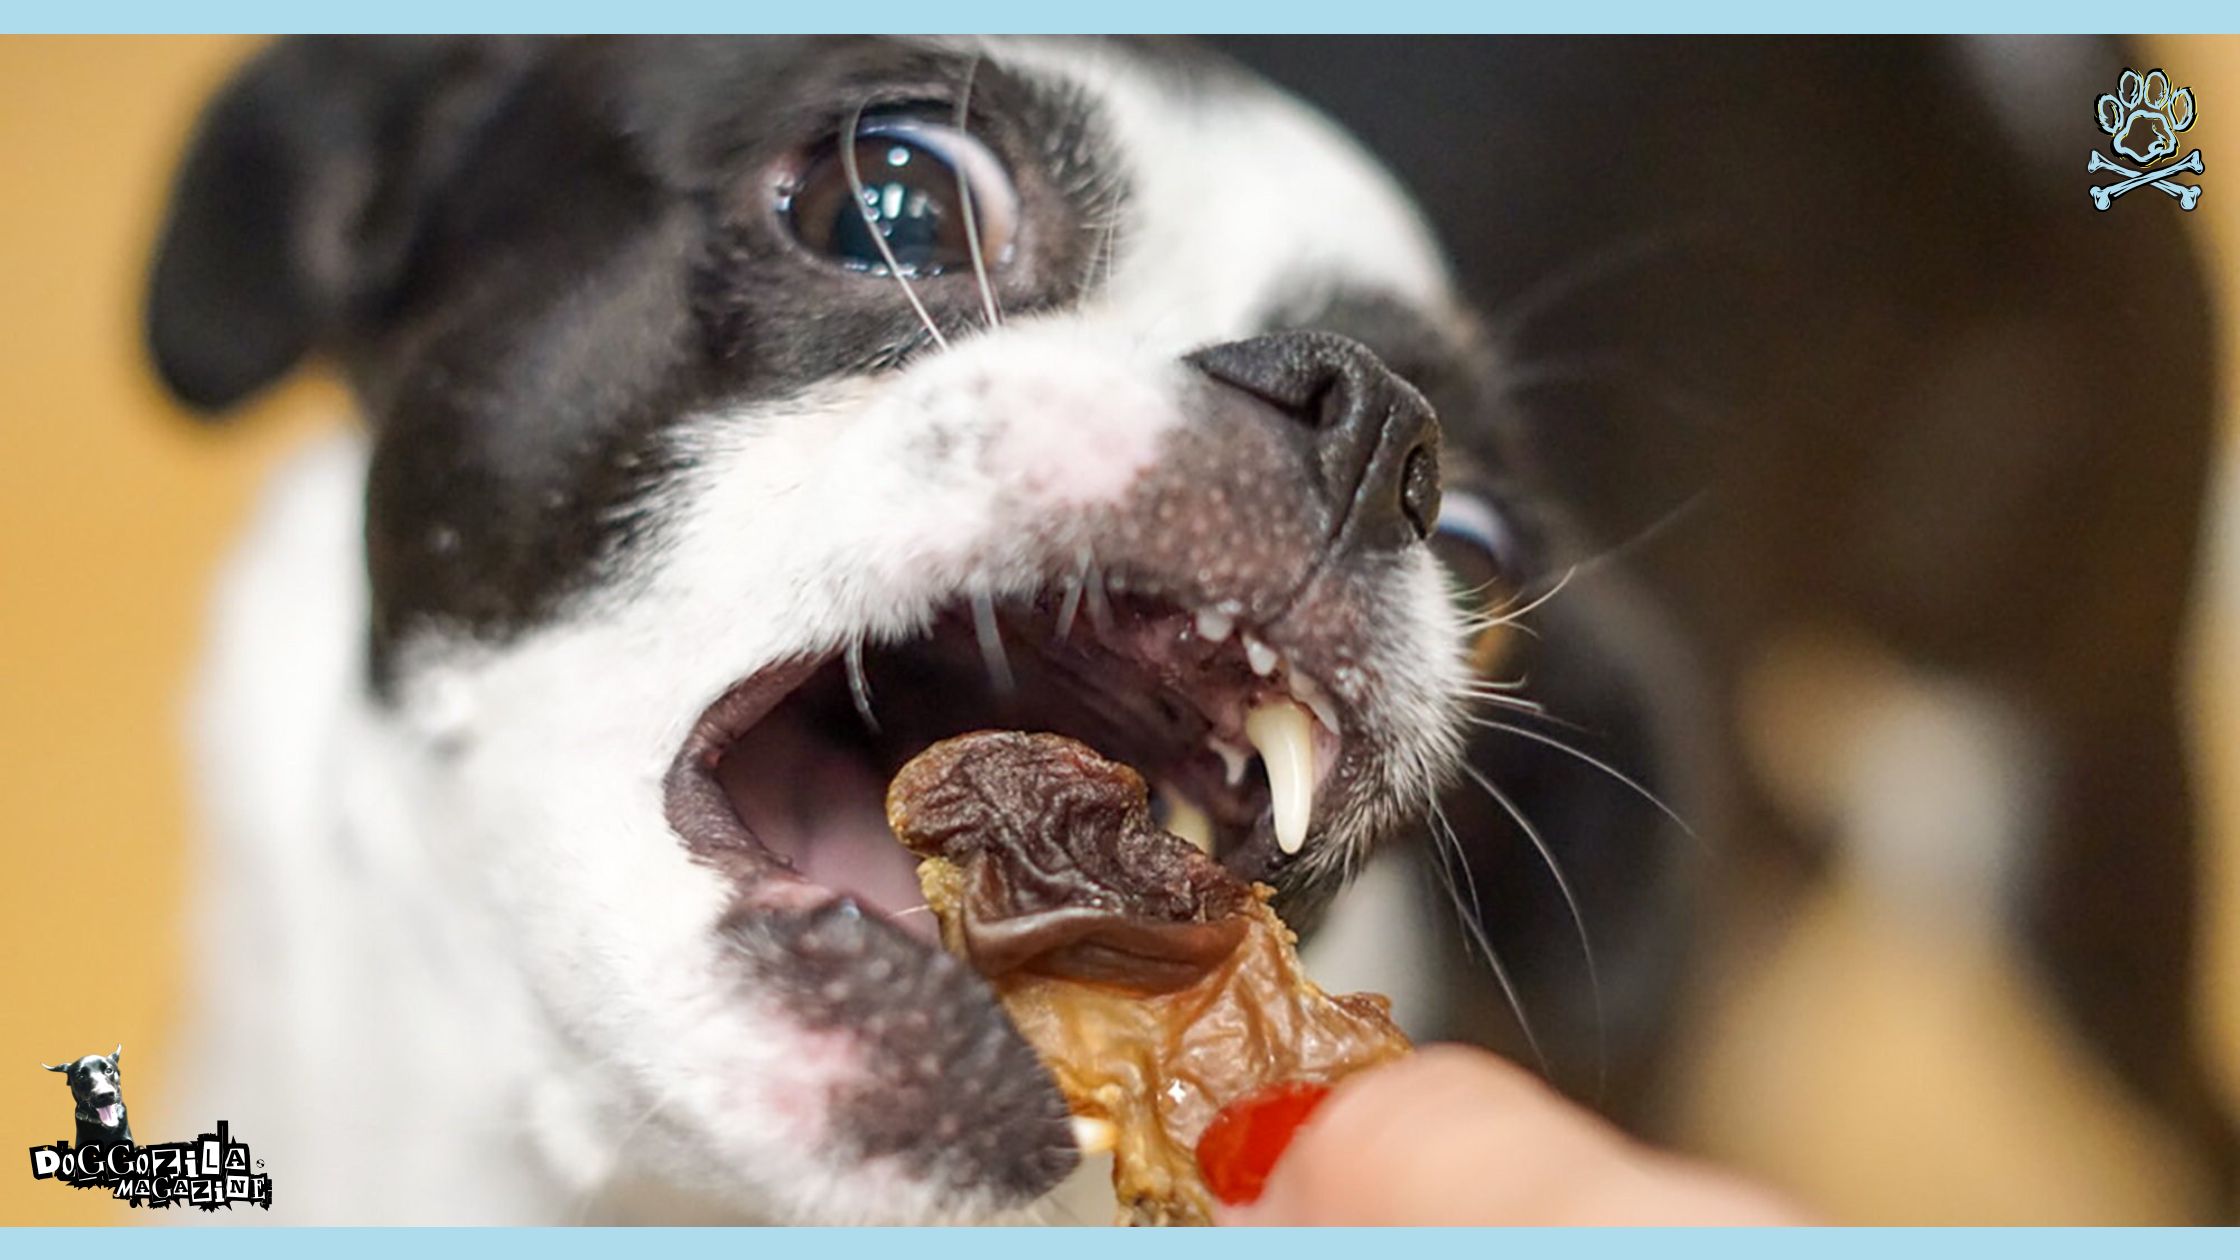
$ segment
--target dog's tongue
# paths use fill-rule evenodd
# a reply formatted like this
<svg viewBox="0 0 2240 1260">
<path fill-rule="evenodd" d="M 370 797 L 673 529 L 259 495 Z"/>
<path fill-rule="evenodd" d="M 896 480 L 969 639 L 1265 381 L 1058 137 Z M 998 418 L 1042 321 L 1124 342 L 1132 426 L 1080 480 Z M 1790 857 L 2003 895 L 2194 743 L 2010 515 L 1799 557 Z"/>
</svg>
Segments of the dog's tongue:
<svg viewBox="0 0 2240 1260">
<path fill-rule="evenodd" d="M 100 1106 L 97 1110 L 97 1116 L 101 1124 L 106 1127 L 114 1127 L 118 1120 L 122 1104 L 112 1103 Z"/>
<path fill-rule="evenodd" d="M 1151 819 L 1146 788 L 1137 772 L 1063 736 L 988 730 L 937 743 L 903 767 L 890 784 L 886 807 L 889 826 L 904 845 L 922 858 L 944 858 L 962 872 L 960 950 L 978 971 L 992 977 L 1019 969 L 1157 993 L 1186 987 L 1229 958 L 1244 936 L 1251 891 L 1196 846 L 1159 828 Z"/>
</svg>

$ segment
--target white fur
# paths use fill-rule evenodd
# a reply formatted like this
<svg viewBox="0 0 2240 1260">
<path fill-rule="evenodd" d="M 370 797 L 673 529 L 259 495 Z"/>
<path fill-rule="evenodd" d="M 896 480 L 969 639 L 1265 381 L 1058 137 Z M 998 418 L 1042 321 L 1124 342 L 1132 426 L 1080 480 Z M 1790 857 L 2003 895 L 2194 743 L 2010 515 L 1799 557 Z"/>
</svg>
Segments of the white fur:
<svg viewBox="0 0 2240 1260">
<path fill-rule="evenodd" d="M 367 747 L 367 719 L 358 688 L 366 606 L 360 538 L 364 446 L 354 434 L 322 441 L 281 470 L 222 581 L 194 725 L 211 838 L 197 866 L 197 964 L 187 1114 L 204 1125 L 223 1116 L 266 1162 L 277 1184 L 274 1219 L 302 1223 L 379 1222 L 399 1214 L 444 1223 L 530 1221 L 542 1215 L 541 1176 L 521 1167 L 516 1119 L 520 1082 L 483 1066 L 497 1053 L 540 1058 L 525 996 L 499 955 L 479 947 L 409 837 L 352 787 L 367 781 L 353 758 Z"/>
<path fill-rule="evenodd" d="M 1179 420 L 1180 351 L 1249 332 L 1254 314 L 1305 265 L 1438 305 L 1446 299 L 1439 260 L 1405 200 L 1325 123 L 1276 98 L 1221 93 L 1194 107 L 1085 45 L 1001 42 L 992 55 L 1081 85 L 1100 99 L 1133 170 L 1111 286 L 1084 308 L 968 337 L 890 379 L 832 381 L 778 404 L 701 417 L 674 430 L 694 469 L 657 504 L 658 542 L 550 625 L 501 646 L 432 634 L 401 654 L 396 711 L 376 707 L 361 686 L 366 597 L 358 528 L 364 452 L 355 439 L 322 447 L 285 473 L 226 584 L 207 681 L 202 764 L 217 834 L 204 911 L 212 930 L 204 1098 L 260 1147 L 281 1185 L 275 1219 L 565 1220 L 620 1179 L 664 1182 L 741 1214 L 817 1220 L 924 1219 L 977 1213 L 892 1168 L 852 1166 L 830 1156 L 819 1098 L 854 1069 L 847 1037 L 810 1034 L 741 992 L 711 928 L 732 893 L 717 874 L 691 861 L 663 818 L 662 778 L 696 716 L 736 680 L 783 659 L 912 632 L 962 592 L 1025 593 L 1080 508 L 1118 500 Z M 1394 685 L 1399 721 L 1431 724 L 1458 689 L 1458 634 L 1428 557 L 1406 569 L 1400 642 L 1377 645 L 1425 668 Z"/>
</svg>

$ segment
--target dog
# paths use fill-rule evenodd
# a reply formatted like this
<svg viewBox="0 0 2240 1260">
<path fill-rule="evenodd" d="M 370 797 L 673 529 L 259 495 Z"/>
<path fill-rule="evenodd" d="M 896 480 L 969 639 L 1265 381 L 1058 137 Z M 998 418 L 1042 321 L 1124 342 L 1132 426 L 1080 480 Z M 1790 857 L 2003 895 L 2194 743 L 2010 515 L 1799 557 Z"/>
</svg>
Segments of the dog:
<svg viewBox="0 0 2240 1260">
<path fill-rule="evenodd" d="M 1492 318 L 1466 208 L 1442 225 L 1465 269 L 1452 270 L 1422 206 L 1329 120 L 1206 48 L 1168 41 L 721 38 L 717 40 L 285 40 L 253 60 L 210 105 L 187 151 L 152 264 L 146 328 L 156 368 L 179 399 L 216 417 L 313 358 L 346 379 L 360 420 L 279 474 L 220 586 L 194 736 L 209 817 L 195 1094 L 270 1145 L 302 1221 L 980 1221 L 1030 1214 L 1080 1162 L 1062 1099 L 981 983 L 937 948 L 879 806 L 887 775 L 935 738 L 989 726 L 1066 732 L 1142 770 L 1170 823 L 1276 894 L 1330 986 L 1387 988 L 1414 1029 L 1488 1040 L 1640 1128 L 1654 1125 L 1662 1067 L 1721 879 L 1714 838 L 1734 643 L 1668 584 L 1616 562 L 1672 470 L 1526 403 L 1517 381 L 1535 346 Z M 1421 897 L 1435 887 L 1463 908 L 1458 931 L 1425 928 Z"/>
<path fill-rule="evenodd" d="M 1459 773 L 1474 644 L 1504 635 L 1502 602 L 1541 583 L 1543 536 L 1475 399 L 1486 362 L 1420 215 L 1385 173 L 1321 118 L 1204 50 L 1154 41 L 727 40 L 286 41 L 259 58 L 212 105 L 187 156 L 154 262 L 147 324 L 156 364 L 181 399 L 219 413 L 316 353 L 350 380 L 364 424 L 283 474 L 221 592 L 199 741 L 218 839 L 208 896 L 217 953 L 203 1091 L 272 1148 L 304 1219 L 566 1220 L 586 1202 L 786 1221 L 982 1220 L 1026 1209 L 1079 1162 L 1064 1102 L 983 984 L 933 944 L 906 859 L 881 822 L 885 778 L 933 739 L 989 725 L 1069 732 L 1139 768 L 1233 870 L 1276 887 L 1285 914 L 1311 924 L 1347 874 Z M 327 1098 L 315 1119 L 259 1099 Z"/>
<path fill-rule="evenodd" d="M 76 1126 L 75 1144 L 80 1149 L 96 1145 L 133 1144 L 127 1111 L 121 1092 L 121 1042 L 109 1056 L 88 1055 L 61 1065 L 41 1065 L 50 1071 L 64 1073 L 73 1097 Z"/>
</svg>

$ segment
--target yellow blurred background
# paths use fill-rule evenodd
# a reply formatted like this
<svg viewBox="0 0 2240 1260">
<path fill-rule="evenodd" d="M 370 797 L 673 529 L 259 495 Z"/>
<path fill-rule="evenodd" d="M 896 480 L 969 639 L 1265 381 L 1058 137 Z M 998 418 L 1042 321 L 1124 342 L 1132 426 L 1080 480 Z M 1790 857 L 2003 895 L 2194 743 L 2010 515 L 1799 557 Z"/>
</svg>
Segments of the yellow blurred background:
<svg viewBox="0 0 2240 1260">
<path fill-rule="evenodd" d="M 222 430 L 200 430 L 163 399 L 141 363 L 136 322 L 142 267 L 172 163 L 201 100 L 254 42 L 239 38 L 0 38 L 0 378 L 8 392 L 0 459 L 0 806 L 5 822 L 0 889 L 0 1147 L 20 1149 L 66 1135 L 65 1088 L 38 1065 L 122 1042 L 135 1110 L 156 1115 L 179 1008 L 179 899 L 191 813 L 180 753 L 180 711 L 211 573 L 272 461 L 345 409 L 331 382 L 301 379 Z M 1772 1177 L 1841 1219 L 1858 1220 L 2168 1220 L 2200 1189 L 2166 1140 L 2041 1019 L 2042 1003 L 1989 958 L 1882 930 L 1838 888 L 1807 909 L 1780 957 L 1739 989 L 1697 1071 L 1691 1127 L 1697 1145 Z M 2207 807 L 2222 820 L 2212 908 L 2228 1094 L 2240 1100 L 2240 601 L 2240 530 L 2226 512 L 2199 653 Z M 2228 280 L 2240 255 L 2240 184 L 2221 190 L 2217 154 L 2239 155 L 2240 40 L 2158 40 L 2150 50 L 2203 103 L 2195 141 L 2211 157 L 2200 224 L 2214 234 Z M 103 1196 L 31 1181 L 20 1162 L 0 1176 L 0 1225 L 126 1220 Z M 2240 324 L 2226 322 L 2226 398 L 2240 397 Z M 1860 1026 L 1905 1030 L 1903 1045 L 1845 1035 Z M 2227 500 L 2240 488 L 2240 469 L 2226 459 Z M 1891 1063 L 1936 1065 L 1892 1080 Z"/>
</svg>

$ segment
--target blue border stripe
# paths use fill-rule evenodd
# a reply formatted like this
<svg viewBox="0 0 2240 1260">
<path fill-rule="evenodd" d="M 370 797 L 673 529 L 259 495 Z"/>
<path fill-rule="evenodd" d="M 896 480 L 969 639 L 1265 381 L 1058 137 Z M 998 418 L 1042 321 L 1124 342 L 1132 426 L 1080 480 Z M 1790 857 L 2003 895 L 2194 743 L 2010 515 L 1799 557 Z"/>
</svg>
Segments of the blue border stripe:
<svg viewBox="0 0 2240 1260">
<path fill-rule="evenodd" d="M 1095 1260 L 1107 1256 L 1215 1257 L 1226 1260 L 1267 1247 L 1281 1248 L 1287 1260 L 1354 1260 L 1400 1246 L 1415 1257 L 1467 1257 L 1472 1260 L 1593 1260 L 1613 1256 L 1654 1256 L 1658 1260 L 1790 1260 L 1801 1255 L 1849 1260 L 1904 1254 L 1907 1260 L 1978 1256 L 2005 1251 L 2039 1260 L 2142 1256 L 2231 1259 L 2240 1253 L 2240 1231 L 2201 1229 L 2143 1230 L 1839 1230 L 1614 1229 L 1534 1230 L 1284 1231 L 1284 1237 L 1240 1237 L 1236 1230 L 1137 1231 L 1068 1230 L 1061 1244 L 1064 1260 Z M 32 1229 L 0 1235 L 10 1254 L 62 1254 L 75 1258 L 160 1255 L 172 1260 L 318 1257 L 322 1260 L 355 1260 L 409 1249 L 416 1260 L 486 1256 L 515 1249 L 538 1260 L 649 1253 L 666 1260 L 734 1260 L 797 1256 L 818 1260 L 891 1259 L 898 1247 L 913 1260 L 986 1260 L 1011 1254 L 1048 1260 L 1054 1241 L 1045 1230 L 1021 1229 L 877 1230 L 612 1230 Z"/>
<path fill-rule="evenodd" d="M 936 19 L 945 29 L 1030 30 L 1051 33 L 1158 33 L 1193 30 L 1338 34 L 1401 31 L 1416 33 L 1969 33 L 1973 32 L 2102 33 L 2111 20 L 2151 20 L 2164 31 L 2230 31 L 2240 27 L 2240 6 L 2229 0 L 2176 0 L 2144 10 L 2062 0 L 2033 4 L 1987 0 L 1913 0 L 1804 6 L 1760 0 L 1724 0 L 1686 5 L 1638 0 L 1504 6 L 1448 0 L 1379 0 L 1370 4 L 1307 0 L 1285 5 L 1205 4 L 1174 0 L 1139 0 L 1121 5 L 1012 0 L 956 5 L 863 0 L 843 6 L 716 3 L 711 0 L 651 0 L 627 5 L 566 0 L 549 3 L 443 3 L 438 0 L 306 4 L 298 0 L 224 0 L 189 7 L 138 0 L 106 0 L 76 5 L 25 5 L 0 18 L 0 28 L 36 33 L 210 31 L 510 32 L 627 29 L 652 32 L 716 31 L 747 25 L 767 33 L 816 33 L 835 21 L 908 34 Z"/>
</svg>

